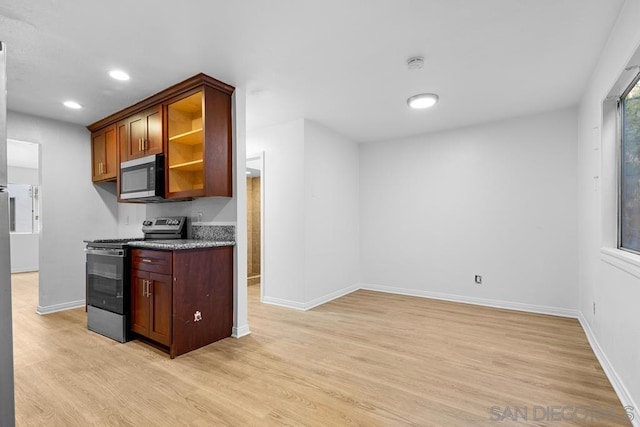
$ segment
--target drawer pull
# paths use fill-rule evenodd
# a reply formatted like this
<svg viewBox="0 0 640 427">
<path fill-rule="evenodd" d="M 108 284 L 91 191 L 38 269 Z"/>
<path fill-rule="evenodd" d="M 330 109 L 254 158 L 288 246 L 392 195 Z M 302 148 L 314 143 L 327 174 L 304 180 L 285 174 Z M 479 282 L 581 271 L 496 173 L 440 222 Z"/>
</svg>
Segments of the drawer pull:
<svg viewBox="0 0 640 427">
<path fill-rule="evenodd" d="M 143 259 L 145 258 L 141 259 L 141 262 L 146 263 L 150 263 L 154 262 L 150 259 Z"/>
</svg>

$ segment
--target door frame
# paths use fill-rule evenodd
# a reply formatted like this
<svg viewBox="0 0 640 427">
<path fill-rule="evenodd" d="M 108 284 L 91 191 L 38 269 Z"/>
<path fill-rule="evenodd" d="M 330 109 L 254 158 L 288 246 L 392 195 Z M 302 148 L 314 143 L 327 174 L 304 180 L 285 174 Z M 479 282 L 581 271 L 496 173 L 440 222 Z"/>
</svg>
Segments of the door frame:
<svg viewBox="0 0 640 427">
<path fill-rule="evenodd" d="M 266 204 L 265 199 L 265 181 L 266 177 L 265 168 L 265 153 L 263 151 L 247 155 L 246 162 L 253 161 L 258 161 L 260 165 L 260 213 L 260 302 L 263 302 L 267 282 L 265 272 L 266 271 L 265 264 L 265 238 L 266 234 L 265 229 L 265 208 Z"/>
</svg>

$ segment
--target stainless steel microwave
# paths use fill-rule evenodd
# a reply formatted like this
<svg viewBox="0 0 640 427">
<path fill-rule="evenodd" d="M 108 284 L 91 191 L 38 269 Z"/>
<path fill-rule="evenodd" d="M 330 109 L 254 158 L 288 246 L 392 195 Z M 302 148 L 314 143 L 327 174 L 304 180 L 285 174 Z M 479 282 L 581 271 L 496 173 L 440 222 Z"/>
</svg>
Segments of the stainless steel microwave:
<svg viewBox="0 0 640 427">
<path fill-rule="evenodd" d="M 152 202 L 164 201 L 165 189 L 165 182 L 164 171 L 165 167 L 163 154 L 156 154 L 123 162 L 120 167 L 120 199 L 129 201 Z"/>
</svg>

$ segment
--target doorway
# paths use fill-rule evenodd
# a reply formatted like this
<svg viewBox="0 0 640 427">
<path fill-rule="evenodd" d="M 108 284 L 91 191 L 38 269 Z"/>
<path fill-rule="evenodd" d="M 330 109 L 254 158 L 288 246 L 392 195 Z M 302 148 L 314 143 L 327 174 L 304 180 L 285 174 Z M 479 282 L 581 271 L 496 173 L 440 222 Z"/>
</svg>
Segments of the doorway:
<svg viewBox="0 0 640 427">
<path fill-rule="evenodd" d="M 264 158 L 262 153 L 248 156 L 246 163 L 247 215 L 247 284 L 250 294 L 258 293 L 255 287 L 259 287 L 260 301 L 262 301 L 265 283 L 264 272 L 264 223 L 263 219 L 264 215 Z"/>
<path fill-rule="evenodd" d="M 39 239 L 41 219 L 40 210 L 40 161 L 39 144 L 36 143 L 7 139 L 7 168 L 10 209 L 9 213 L 10 225 L 11 265 L 11 273 L 35 272 L 39 270 Z"/>
</svg>

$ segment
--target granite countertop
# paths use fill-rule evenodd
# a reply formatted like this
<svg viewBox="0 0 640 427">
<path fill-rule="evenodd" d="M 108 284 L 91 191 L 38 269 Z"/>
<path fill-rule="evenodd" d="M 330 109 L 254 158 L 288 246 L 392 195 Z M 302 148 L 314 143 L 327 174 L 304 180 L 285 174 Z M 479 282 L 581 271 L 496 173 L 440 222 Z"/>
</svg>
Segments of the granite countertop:
<svg viewBox="0 0 640 427">
<path fill-rule="evenodd" d="M 170 239 L 168 240 L 137 240 L 129 242 L 129 247 L 166 250 L 181 250 L 201 248 L 207 248 L 225 246 L 234 246 L 236 242 L 231 240 L 225 241 L 220 241 L 197 239 Z"/>
<path fill-rule="evenodd" d="M 193 239 L 188 239 L 144 240 L 138 237 L 127 239 L 98 239 L 91 241 L 84 240 L 88 243 L 94 242 L 109 243 L 127 243 L 129 247 L 165 250 L 179 250 L 216 247 L 225 246 L 235 246 L 235 226 L 231 225 L 212 225 L 194 224 L 192 228 Z"/>
</svg>

